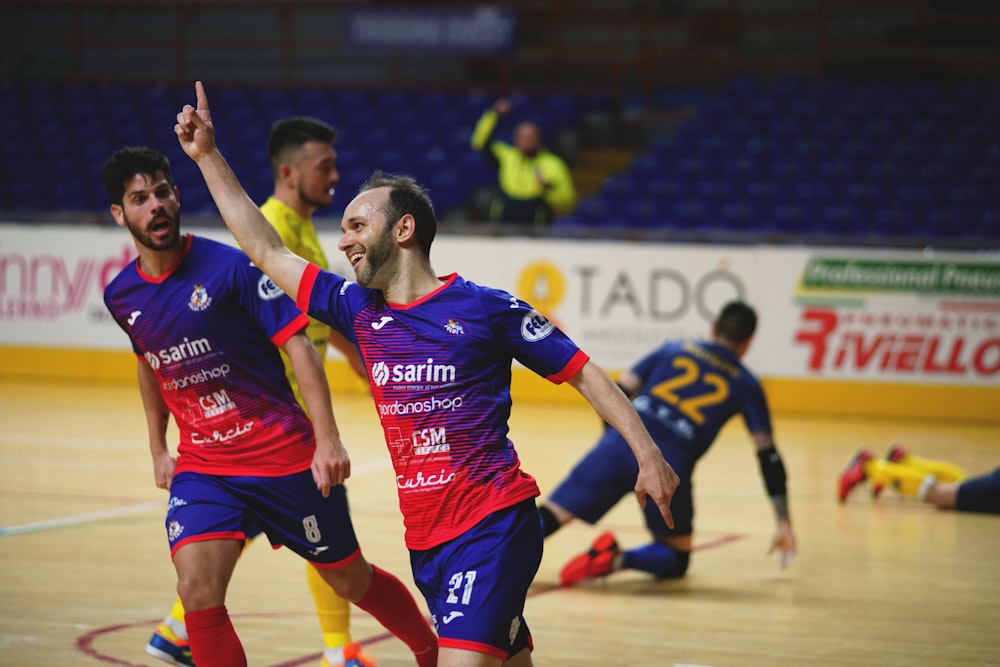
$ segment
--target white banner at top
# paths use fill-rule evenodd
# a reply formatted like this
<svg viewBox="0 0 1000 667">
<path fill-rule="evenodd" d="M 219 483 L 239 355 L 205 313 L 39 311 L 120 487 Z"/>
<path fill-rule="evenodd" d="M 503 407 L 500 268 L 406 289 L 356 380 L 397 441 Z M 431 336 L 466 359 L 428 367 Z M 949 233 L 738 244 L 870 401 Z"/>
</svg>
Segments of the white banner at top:
<svg viewBox="0 0 1000 667">
<path fill-rule="evenodd" d="M 996 384 L 1000 378 L 1000 256 L 954 252 L 929 255 L 920 252 L 842 248 L 694 245 L 596 241 L 439 236 L 432 252 L 432 265 L 440 275 L 457 271 L 469 280 L 509 291 L 526 300 L 566 331 L 598 363 L 611 371 L 624 369 L 668 338 L 708 336 L 714 315 L 727 300 L 741 298 L 754 305 L 760 316 L 759 331 L 745 361 L 763 377 L 791 377 L 975 385 Z M 129 350 L 127 338 L 106 313 L 102 296 L 105 285 L 136 254 L 130 235 L 123 229 L 0 225 L 0 345 Z M 338 234 L 321 232 L 321 239 L 335 271 L 351 271 L 336 248 Z M 194 230 L 215 239 L 232 242 L 225 230 Z"/>
</svg>

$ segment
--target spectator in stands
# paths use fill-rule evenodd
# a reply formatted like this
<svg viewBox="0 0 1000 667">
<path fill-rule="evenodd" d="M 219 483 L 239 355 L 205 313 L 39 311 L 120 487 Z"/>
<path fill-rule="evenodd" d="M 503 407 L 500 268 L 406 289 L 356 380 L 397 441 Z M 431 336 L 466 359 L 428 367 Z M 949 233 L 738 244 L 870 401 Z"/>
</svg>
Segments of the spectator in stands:
<svg viewBox="0 0 1000 667">
<path fill-rule="evenodd" d="M 514 130 L 513 145 L 495 138 L 500 118 L 510 113 L 512 106 L 508 99 L 502 98 L 485 111 L 475 126 L 471 139 L 472 148 L 484 153 L 497 168 L 499 192 L 490 208 L 490 220 L 500 222 L 546 225 L 556 216 L 570 212 L 576 203 L 576 193 L 570 171 L 562 158 L 544 148 L 541 130 L 537 124 L 526 121 L 519 123 Z"/>
<path fill-rule="evenodd" d="M 891 486 L 904 496 L 919 499 L 932 504 L 939 509 L 946 510 L 1000 514 L 1000 468 L 975 477 L 967 477 L 962 469 L 949 462 L 925 458 L 911 454 L 898 444 L 892 444 L 884 459 L 878 459 L 868 448 L 861 448 L 850 461 L 839 479 L 838 492 L 839 500 L 843 503 L 854 488 L 866 480 L 872 482 L 872 495 L 877 498 L 885 486 Z"/>
</svg>

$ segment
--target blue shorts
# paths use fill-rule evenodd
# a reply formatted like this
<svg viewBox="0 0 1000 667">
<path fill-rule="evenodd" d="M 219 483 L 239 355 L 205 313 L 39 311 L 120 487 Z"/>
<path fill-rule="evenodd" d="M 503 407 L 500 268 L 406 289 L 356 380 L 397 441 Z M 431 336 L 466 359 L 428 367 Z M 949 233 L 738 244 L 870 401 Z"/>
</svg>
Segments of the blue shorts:
<svg viewBox="0 0 1000 667">
<path fill-rule="evenodd" d="M 967 478 L 959 484 L 956 501 L 956 510 L 968 512 L 979 512 L 1000 514 L 1000 467 L 991 472 L 980 476 Z"/>
<path fill-rule="evenodd" d="M 624 497 L 633 494 L 639 470 L 635 457 L 622 436 L 612 428 L 607 428 L 599 441 L 577 464 L 570 473 L 549 496 L 550 500 L 576 517 L 590 524 L 596 523 Z M 655 536 L 689 535 L 693 528 L 693 501 L 690 475 L 675 467 L 681 481 L 672 498 L 670 507 L 675 526 L 671 530 L 666 524 L 655 502 L 648 498 L 643 512 L 647 529 Z"/>
<path fill-rule="evenodd" d="M 331 488 L 329 497 L 324 498 L 314 482 L 309 469 L 296 474 L 276 477 L 238 476 L 218 476 L 186 471 L 174 477 L 170 489 L 170 501 L 166 518 L 167 535 L 172 555 L 181 546 L 189 542 L 218 539 L 246 540 L 264 532 L 274 548 L 285 546 L 305 559 L 322 567 L 338 568 L 347 565 L 360 556 L 360 550 L 349 513 L 345 487 L 341 485 Z"/>
<path fill-rule="evenodd" d="M 439 646 L 485 653 L 505 661 L 525 648 L 531 648 L 531 635 L 522 614 L 528 590 L 541 562 L 543 541 L 537 508 L 532 498 L 510 507 L 494 512 L 460 536 L 432 549 L 410 552 L 411 566 L 415 582 L 426 600 L 439 636 Z"/>
</svg>

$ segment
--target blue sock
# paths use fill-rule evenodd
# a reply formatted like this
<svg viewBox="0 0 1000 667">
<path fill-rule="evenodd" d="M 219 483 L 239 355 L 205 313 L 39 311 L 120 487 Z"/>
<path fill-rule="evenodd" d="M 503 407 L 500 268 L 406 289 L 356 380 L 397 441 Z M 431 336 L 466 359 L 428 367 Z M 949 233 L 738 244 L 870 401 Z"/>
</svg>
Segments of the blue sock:
<svg viewBox="0 0 1000 667">
<path fill-rule="evenodd" d="M 690 553 L 683 551 L 678 551 L 660 542 L 653 542 L 646 545 L 624 551 L 622 565 L 623 569 L 633 569 L 650 573 L 659 578 L 674 578 L 683 576 L 687 570 Z"/>
</svg>

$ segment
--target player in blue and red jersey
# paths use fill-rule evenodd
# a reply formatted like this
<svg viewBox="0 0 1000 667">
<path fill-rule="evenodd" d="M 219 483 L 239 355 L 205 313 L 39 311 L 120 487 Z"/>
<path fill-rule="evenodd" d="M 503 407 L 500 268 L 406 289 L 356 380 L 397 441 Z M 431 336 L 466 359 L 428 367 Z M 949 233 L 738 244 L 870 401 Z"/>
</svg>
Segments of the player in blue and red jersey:
<svg viewBox="0 0 1000 667">
<path fill-rule="evenodd" d="M 645 521 L 654 541 L 638 548 L 621 551 L 612 533 L 601 533 L 588 551 L 572 559 L 560 572 L 564 586 L 621 569 L 638 569 L 663 578 L 683 577 L 687 569 L 692 543 L 693 502 L 691 480 L 695 465 L 711 446 L 724 424 L 734 415 L 741 414 L 754 442 L 764 481 L 775 510 L 777 526 L 770 553 L 778 552 L 783 567 L 788 564 L 796 546 L 788 512 L 785 468 L 774 443 L 768 406 L 760 382 L 741 362 L 756 329 L 757 315 L 749 305 L 735 300 L 725 305 L 714 323 L 712 341 L 687 340 L 667 342 L 622 374 L 618 381 L 624 393 L 634 397 L 633 404 L 662 453 L 682 479 L 671 506 L 675 526 L 668 526 L 656 512 L 645 511 Z M 539 508 L 546 537 L 574 518 L 595 524 L 633 487 L 637 472 L 620 433 L 609 427 L 599 441 Z"/>
<path fill-rule="evenodd" d="M 410 178 L 373 176 L 344 211 L 339 246 L 355 269 L 357 283 L 318 268 L 289 251 L 249 199 L 216 146 L 204 87 L 196 83 L 197 109 L 185 105 L 174 128 L 183 149 L 198 165 L 227 225 L 249 256 L 311 315 L 334 326 L 360 347 L 392 460 L 414 576 L 438 626 L 441 666 L 531 665 L 531 636 L 523 617 L 524 601 L 542 554 L 542 536 L 534 499 L 539 493 L 535 480 L 521 469 L 517 453 L 508 438 L 511 368 L 513 358 L 556 383 L 567 381 L 594 405 L 600 415 L 624 433 L 640 468 L 634 488 L 642 505 L 650 495 L 670 526 L 670 499 L 678 482 L 623 393 L 576 345 L 529 305 L 503 291 L 479 286 L 454 274 L 439 278 L 430 265 L 429 252 L 437 228 L 433 207 L 425 191 Z"/>
<path fill-rule="evenodd" d="M 361 554 L 348 511 L 343 481 L 350 475 L 350 460 L 338 434 L 322 363 L 304 331 L 309 318 L 237 248 L 179 232 L 179 197 L 166 156 L 149 148 L 125 148 L 110 156 L 102 172 L 115 222 L 131 231 L 139 256 L 105 288 L 106 306 L 130 339 L 138 360 L 139 386 L 147 419 L 156 484 L 171 491 L 166 526 L 186 619 L 192 657 L 199 667 L 247 665 L 246 657 L 225 608 L 226 589 L 246 538 L 263 531 L 274 546 L 285 546 L 314 564 L 337 594 L 366 610 L 409 645 L 423 667 L 436 664 L 436 637 L 403 582 L 367 562 Z M 291 359 L 309 417 L 295 398 L 284 372 L 279 346 Z M 165 432 L 171 415 L 180 431 L 177 460 L 170 455 Z"/>
</svg>

